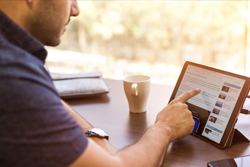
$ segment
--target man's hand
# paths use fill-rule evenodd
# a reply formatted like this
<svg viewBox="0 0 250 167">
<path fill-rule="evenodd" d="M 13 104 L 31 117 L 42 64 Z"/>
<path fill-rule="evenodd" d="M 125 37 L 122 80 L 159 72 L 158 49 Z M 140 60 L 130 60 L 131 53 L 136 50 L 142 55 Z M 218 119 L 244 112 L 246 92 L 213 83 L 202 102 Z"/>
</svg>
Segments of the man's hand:
<svg viewBox="0 0 250 167">
<path fill-rule="evenodd" d="M 196 95 L 200 93 L 202 91 L 199 89 L 195 89 L 184 93 L 172 101 L 159 113 L 158 114 L 155 123 L 156 126 L 159 126 L 164 128 L 168 131 L 170 130 L 173 136 L 169 139 L 172 141 L 183 138 L 184 137 L 188 135 L 192 132 L 194 125 L 194 121 L 192 117 L 192 113 L 188 110 L 188 106 L 185 103 L 191 98 Z"/>
</svg>

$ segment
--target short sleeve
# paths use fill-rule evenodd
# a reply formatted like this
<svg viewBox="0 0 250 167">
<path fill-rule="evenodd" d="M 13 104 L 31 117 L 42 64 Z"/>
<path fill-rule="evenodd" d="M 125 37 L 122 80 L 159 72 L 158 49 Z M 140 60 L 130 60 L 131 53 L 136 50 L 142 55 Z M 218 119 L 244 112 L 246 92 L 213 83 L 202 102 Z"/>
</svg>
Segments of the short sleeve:
<svg viewBox="0 0 250 167">
<path fill-rule="evenodd" d="M 0 112 L 0 166 L 26 166 L 47 167 L 51 166 L 56 167 L 61 167 L 70 165 L 73 162 L 83 153 L 87 146 L 88 140 L 80 127 L 71 117 L 63 107 L 61 103 L 60 98 L 57 93 L 49 76 L 44 68 L 38 65 L 24 65 L 21 63 L 7 63 L 6 68 L 0 74 L 1 79 L 0 82 L 0 105 L 1 103 Z"/>
</svg>

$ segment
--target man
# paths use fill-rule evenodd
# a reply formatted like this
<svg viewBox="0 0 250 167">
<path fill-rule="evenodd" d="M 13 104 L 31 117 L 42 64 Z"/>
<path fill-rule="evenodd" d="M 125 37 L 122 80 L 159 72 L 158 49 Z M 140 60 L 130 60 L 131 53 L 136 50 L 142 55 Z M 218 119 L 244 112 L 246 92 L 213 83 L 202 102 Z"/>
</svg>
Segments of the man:
<svg viewBox="0 0 250 167">
<path fill-rule="evenodd" d="M 61 35 L 66 31 L 66 26 L 69 22 L 71 16 L 77 16 L 79 12 L 76 0 L 0 0 L 0 125 L 0 166 L 51 166 L 55 167 L 70 166 L 102 167 L 106 166 L 111 167 L 127 166 L 148 167 L 160 166 L 169 144 L 173 141 L 182 138 L 191 133 L 194 125 L 191 112 L 187 109 L 186 101 L 200 92 L 200 88 L 185 93 L 174 100 L 159 113 L 153 126 L 148 129 L 147 131 L 137 143 L 123 150 L 119 151 L 112 146 L 104 136 L 95 136 L 86 137 L 85 133 L 91 131 L 93 127 L 69 107 L 68 105 L 61 101 L 54 87 L 50 77 L 44 66 L 45 59 L 47 55 L 44 45 L 55 46 L 59 44 Z"/>
</svg>

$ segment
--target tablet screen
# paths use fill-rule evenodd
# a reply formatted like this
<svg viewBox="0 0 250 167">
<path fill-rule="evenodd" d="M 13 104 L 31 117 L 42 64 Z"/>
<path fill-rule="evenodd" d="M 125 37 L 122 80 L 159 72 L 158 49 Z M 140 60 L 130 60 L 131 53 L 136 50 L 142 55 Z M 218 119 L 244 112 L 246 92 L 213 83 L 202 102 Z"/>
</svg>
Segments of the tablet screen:
<svg viewBox="0 0 250 167">
<path fill-rule="evenodd" d="M 195 123 L 193 133 L 216 143 L 220 144 L 223 137 L 225 133 L 229 123 L 231 123 L 230 120 L 236 121 L 239 111 L 240 107 L 242 107 L 244 101 L 243 100 L 242 105 L 238 105 L 238 109 L 236 115 L 232 118 L 237 103 L 244 87 L 245 90 L 247 77 L 240 77 L 236 74 L 230 75 L 230 73 L 224 72 L 220 70 L 215 69 L 199 65 L 197 66 L 196 64 L 187 62 L 175 89 L 175 95 L 171 98 L 175 98 L 187 91 L 196 88 L 201 88 L 201 93 L 194 97 L 189 99 L 187 103 L 191 112 L 192 112 Z M 249 90 L 249 86 L 247 86 L 247 90 L 244 96 L 246 96 Z"/>
</svg>

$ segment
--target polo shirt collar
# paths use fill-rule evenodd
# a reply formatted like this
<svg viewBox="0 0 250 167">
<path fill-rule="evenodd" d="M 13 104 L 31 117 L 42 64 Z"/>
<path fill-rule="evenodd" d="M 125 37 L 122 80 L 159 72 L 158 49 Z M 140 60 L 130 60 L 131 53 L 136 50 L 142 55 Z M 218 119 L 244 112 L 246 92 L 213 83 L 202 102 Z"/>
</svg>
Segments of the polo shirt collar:
<svg viewBox="0 0 250 167">
<path fill-rule="evenodd" d="M 47 56 L 47 52 L 44 48 L 44 45 L 30 34 L 26 31 L 23 29 L 13 21 L 5 14 L 0 10 L 0 34 L 4 36 L 4 38 L 8 40 L 12 44 L 17 46 L 28 52 L 34 56 L 38 58 L 44 63 Z"/>
</svg>

